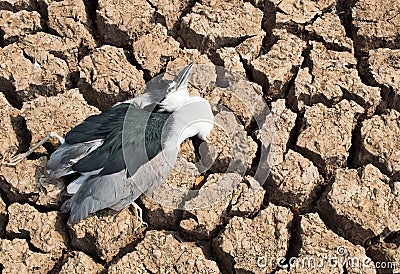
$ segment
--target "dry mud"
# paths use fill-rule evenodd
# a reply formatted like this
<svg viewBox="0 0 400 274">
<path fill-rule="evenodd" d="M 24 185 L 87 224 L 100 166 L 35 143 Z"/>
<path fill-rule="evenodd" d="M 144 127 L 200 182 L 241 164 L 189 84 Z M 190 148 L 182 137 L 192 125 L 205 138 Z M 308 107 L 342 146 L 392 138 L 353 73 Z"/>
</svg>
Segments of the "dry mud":
<svg viewBox="0 0 400 274">
<path fill-rule="evenodd" d="M 232 111 L 220 111 L 215 120 L 229 125 L 241 145 L 239 150 L 232 148 L 224 130 L 215 127 L 205 148 L 192 139 L 183 142 L 178 162 L 167 183 L 182 191 L 199 189 L 200 196 L 189 198 L 185 203 L 196 205 L 204 189 L 222 179 L 235 187 L 225 198 L 207 208 L 195 208 L 184 211 L 166 208 L 143 196 L 140 200 L 149 227 L 134 231 L 136 225 L 135 214 L 128 208 L 117 214 L 110 210 L 102 211 L 75 225 L 67 223 L 68 216 L 60 213 L 60 194 L 70 179 L 51 181 L 46 174 L 47 159 L 58 145 L 54 139 L 15 167 L 0 165 L 0 270 L 4 273 L 382 273 L 400 273 L 400 0 L 322 0 L 252 0 L 248 1 L 184 0 L 165 1 L 161 0 L 0 0 L 0 158 L 7 160 L 13 154 L 23 152 L 51 131 L 63 134 L 92 114 L 96 114 L 117 102 L 139 95 L 150 78 L 167 69 L 183 66 L 194 60 L 198 64 L 223 66 L 250 80 L 257 94 L 248 98 L 257 113 L 257 98 L 264 98 L 270 106 L 275 138 L 274 155 L 267 160 L 272 167 L 266 183 L 254 179 L 254 168 L 262 161 L 259 150 L 268 143 L 264 126 L 255 127 L 251 115 L 239 101 L 220 89 L 209 90 L 191 89 L 193 93 L 225 106 Z M 240 156 L 244 175 L 227 170 L 227 166 L 234 153 Z M 202 171 L 195 163 L 199 148 L 212 164 Z M 301 261 L 311 259 L 319 261 L 324 258 L 340 260 L 335 264 L 302 265 Z M 347 258 L 365 260 L 363 265 L 347 264 Z M 299 264 L 286 264 L 296 257 Z M 160 191 L 167 200 L 168 191 Z"/>
</svg>

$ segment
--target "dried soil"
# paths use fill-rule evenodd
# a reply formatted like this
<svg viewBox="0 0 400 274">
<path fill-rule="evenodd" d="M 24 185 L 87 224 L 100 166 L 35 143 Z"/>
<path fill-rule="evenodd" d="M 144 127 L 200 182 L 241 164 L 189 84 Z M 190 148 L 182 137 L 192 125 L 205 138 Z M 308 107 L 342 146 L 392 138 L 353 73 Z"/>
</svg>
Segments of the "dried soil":
<svg viewBox="0 0 400 274">
<path fill-rule="evenodd" d="M 304 273 L 399 273 L 400 265 L 400 30 L 400 0 L 323 1 L 305 0 L 196 1 L 186 0 L 102 0 L 96 1 L 0 0 L 0 160 L 8 160 L 13 154 L 23 152 L 53 130 L 62 135 L 89 116 L 143 92 L 145 83 L 160 72 L 183 66 L 194 60 L 198 65 L 189 93 L 207 98 L 213 105 L 220 104 L 225 108 L 214 108 L 217 124 L 206 144 L 200 144 L 194 139 L 183 142 L 176 167 L 163 187 L 150 198 L 144 195 L 139 201 L 149 227 L 136 230 L 137 222 L 130 207 L 118 212 L 104 210 L 75 225 L 67 223 L 68 216 L 60 213 L 61 193 L 71 179 L 49 180 L 46 171 L 47 159 L 59 143 L 54 139 L 16 167 L 0 165 L 0 269 L 2 273 Z M 286 268 L 292 257 L 301 260 L 326 256 L 368 259 L 365 268 L 340 264 L 333 268 L 327 264 L 318 269 L 300 264 Z M 216 198 L 207 191 L 222 181 L 233 187 L 207 209 L 195 207 Z M 223 88 L 205 88 L 201 85 L 214 82 L 233 84 L 231 93 Z M 176 210 L 157 203 L 161 198 L 173 205 L 185 205 L 186 210 Z M 188 195 L 184 200 L 175 200 L 169 185 Z M 264 179 L 254 172 L 257 165 L 271 174 Z M 271 112 L 262 112 L 263 100 L 267 102 Z M 212 64 L 225 67 L 225 71 L 206 66 Z M 274 153 L 262 158 L 263 149 Z M 240 146 L 234 148 L 230 135 Z M 276 259 L 271 265 L 265 260 Z"/>
</svg>

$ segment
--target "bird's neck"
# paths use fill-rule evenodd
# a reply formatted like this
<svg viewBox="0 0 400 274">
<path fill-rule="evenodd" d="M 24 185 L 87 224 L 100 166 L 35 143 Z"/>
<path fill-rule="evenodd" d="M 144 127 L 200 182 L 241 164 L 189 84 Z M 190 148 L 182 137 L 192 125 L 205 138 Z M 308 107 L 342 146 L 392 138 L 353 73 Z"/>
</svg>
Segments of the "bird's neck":
<svg viewBox="0 0 400 274">
<path fill-rule="evenodd" d="M 190 99 L 189 95 L 185 88 L 184 92 L 179 90 L 170 94 L 163 100 L 161 104 L 163 110 L 169 112 L 173 112 L 180 108 L 182 106 L 186 104 Z"/>
<path fill-rule="evenodd" d="M 174 136 L 169 137 L 167 140 L 164 144 L 163 150 L 163 154 L 167 157 L 171 157 L 172 158 L 168 159 L 167 158 L 168 162 L 173 162 L 176 157 L 178 156 L 180 145 L 179 140 Z"/>
<path fill-rule="evenodd" d="M 168 133 L 168 137 L 166 138 L 165 145 L 164 149 L 177 150 L 179 150 L 179 148 L 182 142 L 191 137 L 195 135 L 196 135 L 196 133 L 193 125 L 192 125 L 186 121 L 185 117 L 180 116 L 180 115 L 179 111 L 172 113 L 172 116 L 170 128 Z"/>
<path fill-rule="evenodd" d="M 196 135 L 199 133 L 198 126 L 198 120 L 203 118 L 197 113 L 204 111 L 204 107 L 201 106 L 205 103 L 209 103 L 204 99 L 197 96 L 188 97 L 183 104 L 171 114 L 172 118 L 171 120 L 170 129 L 166 142 L 167 147 L 174 147 L 179 149 L 181 143 L 188 138 Z"/>
</svg>

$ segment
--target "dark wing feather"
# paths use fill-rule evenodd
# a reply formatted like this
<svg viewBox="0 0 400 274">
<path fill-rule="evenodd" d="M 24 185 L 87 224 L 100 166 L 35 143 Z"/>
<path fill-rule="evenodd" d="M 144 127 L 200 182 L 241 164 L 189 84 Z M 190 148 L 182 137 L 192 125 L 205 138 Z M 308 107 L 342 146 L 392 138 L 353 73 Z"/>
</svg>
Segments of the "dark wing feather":
<svg viewBox="0 0 400 274">
<path fill-rule="evenodd" d="M 96 151 L 107 137 L 115 135 L 118 130 L 121 131 L 125 115 L 130 105 L 125 103 L 117 105 L 109 109 L 98 115 L 93 115 L 89 117 L 82 123 L 78 125 L 68 132 L 65 138 L 65 143 L 62 145 L 51 155 L 48 166 L 49 173 L 52 178 L 57 178 L 65 175 L 71 172 L 81 171 L 79 170 L 70 169 L 78 160 L 87 158 L 85 161 L 93 161 L 100 166 L 105 164 L 107 161 L 106 155 L 99 153 L 95 155 L 91 152 Z M 93 156 L 97 156 L 100 158 L 93 158 Z"/>
<path fill-rule="evenodd" d="M 129 171 L 132 173 L 143 164 L 157 155 L 162 149 L 162 130 L 171 114 L 165 113 L 149 113 L 143 110 L 137 109 L 131 109 L 128 114 L 129 116 L 124 125 L 124 117 L 118 118 L 120 123 L 114 123 L 114 129 L 109 131 L 108 137 L 106 136 L 102 145 L 80 160 L 72 166 L 72 170 L 82 173 L 86 173 L 96 170 L 102 169 L 99 175 L 105 175 L 118 172 L 126 168 L 122 140 L 123 130 L 127 130 L 126 137 L 124 141 L 124 148 L 131 158 Z M 129 172 L 127 175 L 130 176 Z"/>
<path fill-rule="evenodd" d="M 102 140 L 94 140 L 89 142 L 72 144 L 72 145 L 65 143 L 60 146 L 50 157 L 48 164 L 48 173 L 51 178 L 58 178 L 64 176 L 72 171 L 71 168 L 72 165 L 87 155 L 102 144 Z"/>
<path fill-rule="evenodd" d="M 124 160 L 123 162 L 122 145 L 122 130 L 117 129 L 111 132 L 104 140 L 103 144 L 95 150 L 79 161 L 72 166 L 72 170 L 82 173 L 90 172 L 95 170 L 102 169 L 112 170 L 112 174 L 126 168 Z"/>
<path fill-rule="evenodd" d="M 117 208 L 128 203 L 132 197 L 132 189 L 125 186 L 129 176 L 122 150 L 122 131 L 111 131 L 110 135 L 105 138 L 104 142 L 101 146 L 84 158 L 79 161 L 73 166 L 74 170 L 81 172 L 88 172 L 99 168 L 103 168 L 99 174 L 91 176 L 79 189 L 70 200 L 63 207 L 64 211 L 71 210 L 70 222 L 74 223 L 86 218 L 89 214 L 105 208 L 115 207 Z M 129 113 L 129 118 L 124 129 L 128 131 L 125 146 L 129 145 L 131 147 L 125 151 L 131 152 L 132 157 L 129 157 L 129 172 L 134 173 L 138 168 L 152 159 L 162 151 L 162 128 L 169 132 L 171 123 L 167 122 L 171 114 L 159 113 L 151 113 L 147 115 L 143 115 L 143 110 L 136 109 Z M 136 198 L 142 193 L 140 189 L 135 189 Z M 142 132 L 145 132 L 144 137 L 140 137 Z M 143 190 L 147 187 L 143 185 Z"/>
<path fill-rule="evenodd" d="M 124 103 L 115 106 L 97 115 L 93 115 L 89 117 L 82 123 L 78 125 L 68 132 L 65 138 L 65 142 L 68 144 L 82 143 L 98 139 L 104 139 L 114 130 L 119 127 L 123 128 L 122 127 L 123 123 L 126 113 L 129 108 L 130 104 Z"/>
<path fill-rule="evenodd" d="M 162 149 L 162 141 L 165 136 L 161 135 L 164 134 L 169 133 L 172 120 L 167 122 L 170 117 L 171 113 L 152 113 L 149 118 L 145 132 L 145 142 L 146 154 L 149 160 L 155 157 Z"/>
</svg>

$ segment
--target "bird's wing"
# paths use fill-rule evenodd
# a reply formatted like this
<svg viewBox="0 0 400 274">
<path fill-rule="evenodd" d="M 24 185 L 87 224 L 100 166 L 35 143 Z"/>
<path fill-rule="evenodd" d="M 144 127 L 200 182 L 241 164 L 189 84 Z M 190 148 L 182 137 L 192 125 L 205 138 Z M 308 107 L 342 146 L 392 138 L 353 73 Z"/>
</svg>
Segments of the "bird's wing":
<svg viewBox="0 0 400 274">
<path fill-rule="evenodd" d="M 87 155 L 103 143 L 102 139 L 97 139 L 88 142 L 72 144 L 64 143 L 51 155 L 48 164 L 48 171 L 50 178 L 58 178 L 75 172 L 71 170 L 71 166 Z"/>
<path fill-rule="evenodd" d="M 97 175 L 106 175 L 118 172 L 126 168 L 125 158 L 128 153 L 129 157 L 129 171 L 127 174 L 128 178 L 132 174 L 142 165 L 151 159 L 161 151 L 162 147 L 162 130 L 168 131 L 168 128 L 172 121 L 167 122 L 170 117 L 170 113 L 152 113 L 139 109 L 133 108 L 128 111 L 126 119 L 122 118 L 119 123 L 115 124 L 114 129 L 109 131 L 109 133 L 104 139 L 103 144 L 83 158 L 76 162 L 71 168 L 73 171 L 85 174 L 97 170 L 102 170 Z"/>
<path fill-rule="evenodd" d="M 128 195 L 127 191 L 124 187 L 124 183 L 127 179 L 125 174 L 126 170 L 122 170 L 119 172 L 101 176 L 94 176 L 90 178 L 83 184 L 82 184 L 78 190 L 70 200 L 66 202 L 67 206 L 64 206 L 64 211 L 70 211 L 70 222 L 75 223 L 85 218 L 90 214 L 99 210 L 110 207 L 114 204 Z"/>
<path fill-rule="evenodd" d="M 87 142 L 98 139 L 105 139 L 111 132 L 117 128 L 122 128 L 125 116 L 127 112 L 131 105 L 126 103 L 122 103 L 102 112 L 101 114 L 89 116 L 85 121 L 80 124 L 76 126 L 68 132 L 65 138 L 65 142 L 70 145 L 78 143 L 82 143 Z"/>
<path fill-rule="evenodd" d="M 143 110 L 133 108 L 132 113 L 128 112 L 124 127 L 126 138 L 122 141 L 122 131 L 118 129 L 111 131 L 109 135 L 105 138 L 103 144 L 73 165 L 72 169 L 77 172 L 84 173 L 89 173 L 94 170 L 102 169 L 98 174 L 91 176 L 80 185 L 71 200 L 64 206 L 64 210 L 71 210 L 71 222 L 76 222 L 86 217 L 91 213 L 106 208 L 111 207 L 121 202 L 121 200 L 126 199 L 133 201 L 150 187 L 154 185 L 152 173 L 155 165 L 150 163 L 155 158 L 162 159 L 162 130 L 163 128 L 168 132 L 170 114 L 162 113 L 148 113 Z M 140 175 L 140 186 L 130 183 L 134 177 L 137 183 L 138 182 L 136 173 Z M 165 172 L 168 177 L 169 173 L 167 169 Z M 152 171 L 143 171 L 143 169 L 148 170 L 152 169 Z M 143 166 L 149 166 L 149 168 L 143 168 Z M 124 161 L 128 158 L 128 162 Z"/>
<path fill-rule="evenodd" d="M 60 146 L 51 156 L 48 165 L 48 172 L 51 178 L 58 178 L 75 172 L 71 167 L 77 162 L 91 153 L 102 145 L 105 139 L 111 132 L 117 128 L 122 128 L 123 121 L 126 113 L 129 108 L 130 104 L 121 104 L 105 111 L 98 115 L 93 115 L 89 117 L 82 123 L 76 126 L 68 132 L 65 138 L 65 143 Z"/>
<path fill-rule="evenodd" d="M 177 148 L 176 151 L 172 151 L 160 152 L 149 161 L 139 167 L 136 173 L 127 179 L 126 171 L 128 170 L 124 169 L 119 172 L 106 175 L 98 175 L 90 177 L 78 190 L 74 196 L 69 200 L 65 202 L 62 208 L 63 212 L 70 211 L 70 222 L 75 223 L 85 218 L 90 214 L 106 208 L 112 208 L 116 210 L 120 210 L 137 199 L 141 194 L 146 193 L 151 194 L 161 183 L 165 181 L 172 169 L 177 157 Z"/>
</svg>

